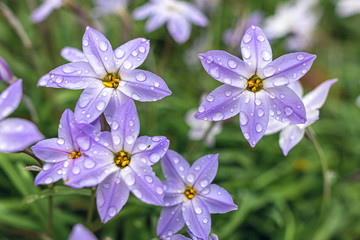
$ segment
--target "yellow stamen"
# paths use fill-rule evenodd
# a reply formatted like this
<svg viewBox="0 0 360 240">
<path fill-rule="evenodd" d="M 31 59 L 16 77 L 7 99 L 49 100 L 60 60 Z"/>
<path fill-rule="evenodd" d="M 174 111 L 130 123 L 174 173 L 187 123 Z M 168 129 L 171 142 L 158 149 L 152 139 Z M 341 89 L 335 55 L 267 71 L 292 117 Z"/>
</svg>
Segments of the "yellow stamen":
<svg viewBox="0 0 360 240">
<path fill-rule="evenodd" d="M 119 85 L 119 83 L 121 79 L 119 74 L 117 73 L 108 73 L 104 78 L 102 82 L 103 82 L 103 85 L 109 88 L 117 88 Z"/>
<path fill-rule="evenodd" d="M 78 152 L 74 151 L 70 153 L 68 158 L 71 159 L 76 159 L 80 157 L 81 157 L 82 153 L 81 155 L 81 152 Z"/>
<path fill-rule="evenodd" d="M 115 154 L 114 161 L 117 166 L 122 169 L 123 168 L 129 165 L 131 159 L 131 155 L 127 152 L 123 150 L 119 152 L 120 153 Z"/>
<path fill-rule="evenodd" d="M 248 79 L 247 84 L 248 82 L 247 90 L 253 92 L 257 92 L 261 90 L 262 88 L 263 90 L 263 81 L 259 76 L 255 74 L 256 75 L 254 75 Z"/>
<path fill-rule="evenodd" d="M 186 188 L 184 193 L 187 198 L 189 199 L 193 199 L 197 193 L 196 192 L 196 191 L 192 186 L 188 185 L 186 185 Z"/>
</svg>

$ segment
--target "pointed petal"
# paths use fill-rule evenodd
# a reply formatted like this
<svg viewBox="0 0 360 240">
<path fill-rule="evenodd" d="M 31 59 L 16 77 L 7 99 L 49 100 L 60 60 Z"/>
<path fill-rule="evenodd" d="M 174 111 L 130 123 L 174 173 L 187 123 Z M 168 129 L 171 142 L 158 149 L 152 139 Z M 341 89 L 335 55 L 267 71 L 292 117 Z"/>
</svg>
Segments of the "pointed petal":
<svg viewBox="0 0 360 240">
<path fill-rule="evenodd" d="M 157 226 L 157 236 L 162 239 L 164 239 L 169 236 L 177 232 L 181 229 L 182 229 L 185 223 L 182 214 L 182 209 L 181 211 L 182 204 L 180 204 L 170 207 L 166 207 L 162 209 L 159 220 Z"/>
<path fill-rule="evenodd" d="M 201 239 L 208 239 L 209 233 L 210 235 L 211 225 L 211 219 L 210 214 L 207 208 L 200 198 L 197 196 L 191 200 L 184 203 L 183 202 L 182 214 L 186 224 L 190 231 L 196 236 Z"/>
<path fill-rule="evenodd" d="M 107 106 L 104 111 L 104 114 L 106 119 L 108 123 L 111 123 L 113 118 L 114 113 L 119 109 L 121 105 L 125 103 L 130 98 L 128 97 L 119 90 L 119 87 L 112 92 L 112 94 L 111 98 Z"/>
<path fill-rule="evenodd" d="M 306 109 L 320 109 L 324 104 L 331 86 L 336 82 L 337 82 L 337 79 L 331 79 L 333 80 L 328 80 L 324 82 L 305 96 L 304 96 L 303 100 L 304 104 L 306 107 Z"/>
<path fill-rule="evenodd" d="M 296 93 L 295 94 L 301 98 L 303 97 L 303 88 L 300 82 L 301 81 L 297 81 L 293 82 L 288 85 L 287 86 L 292 90 Z"/>
<path fill-rule="evenodd" d="M 284 55 L 276 59 L 270 63 L 263 69 L 258 72 L 259 77 L 263 79 L 264 87 L 265 89 L 275 87 L 286 85 L 293 82 L 298 80 L 302 77 L 308 72 L 312 65 L 312 64 L 316 57 L 315 55 L 310 54 L 303 52 L 299 52 L 297 53 L 292 53 Z"/>
<path fill-rule="evenodd" d="M 150 41 L 144 38 L 137 38 L 127 42 L 116 49 L 115 49 L 114 53 L 114 57 L 117 70 L 118 69 L 120 69 L 120 74 L 122 78 L 122 71 L 125 70 L 132 70 L 136 68 L 142 64 L 145 60 L 146 59 L 149 52 L 150 46 Z"/>
<path fill-rule="evenodd" d="M 288 124 L 275 120 L 275 118 L 271 117 L 270 116 L 269 121 L 265 134 L 265 135 L 269 135 L 274 134 L 280 131 L 289 125 L 290 124 Z"/>
<path fill-rule="evenodd" d="M 7 83 L 8 84 L 10 84 L 13 78 L 13 75 L 11 70 L 6 61 L 1 57 L 0 58 L 0 81 L 3 81 Z"/>
<path fill-rule="evenodd" d="M 91 123 L 99 117 L 104 111 L 112 96 L 113 88 L 108 88 L 104 86 L 100 81 L 96 81 L 86 88 L 80 96 L 75 108 L 75 118 L 77 122 Z"/>
<path fill-rule="evenodd" d="M 245 62 L 249 64 L 252 68 L 256 70 L 264 68 L 268 64 L 272 61 L 272 50 L 270 45 L 264 33 L 260 28 L 255 26 L 250 26 L 252 27 L 248 28 L 241 42 L 241 48 L 242 56 Z"/>
<path fill-rule="evenodd" d="M 105 223 L 115 216 L 122 208 L 126 203 L 128 199 L 130 191 L 122 178 L 121 179 L 120 171 L 116 171 L 111 174 L 103 181 L 98 185 L 96 197 L 97 208 L 102 222 Z"/>
<path fill-rule="evenodd" d="M 70 47 L 65 47 L 61 50 L 60 54 L 64 59 L 70 62 L 78 62 L 82 61 L 83 62 L 87 62 L 87 60 L 83 52 L 80 50 L 76 48 Z"/>
<path fill-rule="evenodd" d="M 137 159 L 141 161 L 145 162 L 150 166 L 156 163 L 164 156 L 167 151 L 169 147 L 170 142 L 169 141 L 166 137 L 160 136 L 149 137 L 147 136 L 142 136 L 137 139 L 131 152 L 132 152 L 132 159 Z"/>
<path fill-rule="evenodd" d="M 42 168 L 42 169 L 37 175 L 35 179 L 34 185 L 36 186 L 40 184 L 48 184 L 53 183 L 57 181 L 63 177 L 63 172 L 62 170 L 63 166 L 63 162 L 59 162 L 61 163 L 45 163 Z"/>
<path fill-rule="evenodd" d="M 135 104 L 132 100 L 128 99 L 125 103 L 121 105 L 119 109 L 117 109 L 113 116 L 113 119 L 111 123 L 111 134 L 115 152 L 120 152 L 118 151 L 124 150 L 131 153 L 136 140 L 139 134 L 140 128 L 139 118 L 137 113 Z"/>
<path fill-rule="evenodd" d="M 247 85 L 247 79 L 251 77 L 255 72 L 248 64 L 236 57 L 224 51 L 217 50 L 213 50 L 208 52 L 200 54 L 198 56 L 204 68 L 210 76 L 219 81 L 226 84 L 236 87 L 241 88 L 245 88 Z"/>
<path fill-rule="evenodd" d="M 90 27 L 86 27 L 86 30 L 83 37 L 82 44 L 84 54 L 89 63 L 97 74 L 101 76 L 105 77 L 108 72 L 110 73 L 118 71 L 115 65 L 114 57 L 114 53 L 111 45 L 107 38 L 100 32 Z"/>
<path fill-rule="evenodd" d="M 295 146 L 299 143 L 304 136 L 305 131 L 304 129 L 300 129 L 298 126 L 294 125 L 290 125 L 280 132 L 279 144 L 282 150 L 284 155 L 287 156 L 288 152 Z"/>
<path fill-rule="evenodd" d="M 146 203 L 156 205 L 163 205 L 164 203 L 163 199 L 164 195 L 163 185 L 161 181 L 155 175 L 155 174 L 150 166 L 140 161 L 131 161 L 128 167 L 121 170 L 121 174 L 127 185 L 131 191 L 137 198 Z"/>
<path fill-rule="evenodd" d="M 189 171 L 185 178 L 187 183 L 195 188 L 196 191 L 200 191 L 204 188 L 206 187 L 212 182 L 216 175 L 218 167 L 218 155 L 220 154 L 209 154 L 202 157 L 195 161 Z"/>
<path fill-rule="evenodd" d="M 69 240 L 79 240 L 83 239 L 90 240 L 97 240 L 96 236 L 89 230 L 81 224 L 76 224 L 73 228 L 68 239 Z"/>
<path fill-rule="evenodd" d="M 141 20 L 147 18 L 152 12 L 155 8 L 155 6 L 153 4 L 147 3 L 135 9 L 133 13 L 133 16 L 135 20 Z"/>
<path fill-rule="evenodd" d="M 74 121 L 74 114 L 70 109 L 66 109 L 62 115 L 61 117 L 59 126 L 58 131 L 58 138 L 59 136 L 58 142 L 58 146 L 59 144 L 62 148 L 66 148 L 69 150 L 66 152 L 71 152 L 75 150 L 78 150 L 76 144 L 74 140 L 76 136 L 73 135 L 77 133 L 76 127 L 71 123 Z"/>
<path fill-rule="evenodd" d="M 199 107 L 195 116 L 198 120 L 213 121 L 219 121 L 228 119 L 238 114 L 240 110 L 242 97 L 244 89 L 238 88 L 225 84 L 218 87 L 207 96 L 204 100 Z"/>
<path fill-rule="evenodd" d="M 185 173 L 186 175 L 190 168 L 190 167 L 189 163 L 178 153 L 172 150 L 168 150 L 166 154 L 164 156 L 161 162 L 162 170 L 164 174 L 164 176 L 168 179 L 173 179 L 179 182 L 183 182 L 185 177 Z"/>
<path fill-rule="evenodd" d="M 145 31 L 148 33 L 155 31 L 157 29 L 166 23 L 169 19 L 169 17 L 167 15 L 163 14 L 155 14 L 151 16 L 146 23 L 145 27 Z"/>
<path fill-rule="evenodd" d="M 74 89 L 82 89 L 86 88 L 91 84 L 98 81 L 99 77 L 94 71 L 90 64 L 86 62 L 74 62 L 72 63 L 65 64 L 56 68 L 50 72 L 50 78 L 45 86 L 47 87 L 51 87 L 55 84 L 61 88 Z M 44 80 L 42 78 L 42 83 Z M 40 85 L 44 86 L 43 84 Z"/>
<path fill-rule="evenodd" d="M 69 148 L 69 145 L 65 144 L 64 140 L 60 138 L 53 138 L 51 139 L 46 139 L 38 143 L 31 148 L 35 155 L 42 160 L 46 162 L 52 162 L 52 163 L 65 161 L 69 159 L 69 154 L 74 150 L 71 148 Z"/>
<path fill-rule="evenodd" d="M 277 120 L 289 124 L 302 124 L 306 122 L 306 113 L 304 105 L 300 98 L 289 88 L 286 86 L 280 86 L 282 87 L 271 88 L 266 90 L 268 93 L 268 98 L 270 101 L 269 107 L 270 115 Z"/>
<path fill-rule="evenodd" d="M 10 115 L 18 106 L 21 100 L 22 96 L 22 81 L 23 80 L 19 79 L 4 90 L 0 95 L 0 120 L 1 120 Z"/>
<path fill-rule="evenodd" d="M 168 20 L 167 27 L 170 34 L 177 43 L 183 43 L 187 41 L 190 37 L 191 31 L 191 26 L 189 22 L 182 16 L 180 16 L 182 15 L 174 16 Z"/>
<path fill-rule="evenodd" d="M 266 91 L 260 91 L 255 93 L 255 94 L 245 90 L 245 99 L 242 104 L 239 119 L 241 129 L 244 136 L 251 146 L 254 147 L 257 143 L 262 137 L 266 131 L 269 120 L 269 109 L 267 95 Z"/>
<path fill-rule="evenodd" d="M 43 135 L 40 133 L 35 124 L 27 120 L 18 118 L 11 118 L 0 121 L 0 152 L 17 152 L 23 150 L 33 144 L 43 139 Z"/>
<path fill-rule="evenodd" d="M 199 198 L 203 201 L 210 213 L 224 213 L 238 209 L 237 205 L 235 205 L 231 196 L 225 189 L 215 184 L 210 184 L 209 186 L 205 188 L 198 194 Z"/>
<path fill-rule="evenodd" d="M 118 89 L 123 93 L 132 99 L 144 102 L 145 101 L 156 101 L 161 99 L 171 94 L 171 92 L 162 78 L 150 72 L 142 70 L 132 70 L 130 71 L 125 71 L 121 72 L 121 79 Z"/>
<path fill-rule="evenodd" d="M 60 86 L 56 84 L 54 77 L 52 78 L 51 79 L 50 74 L 46 74 L 42 76 L 38 81 L 37 86 L 45 87 L 58 88 L 63 88 L 61 87 Z"/>
</svg>

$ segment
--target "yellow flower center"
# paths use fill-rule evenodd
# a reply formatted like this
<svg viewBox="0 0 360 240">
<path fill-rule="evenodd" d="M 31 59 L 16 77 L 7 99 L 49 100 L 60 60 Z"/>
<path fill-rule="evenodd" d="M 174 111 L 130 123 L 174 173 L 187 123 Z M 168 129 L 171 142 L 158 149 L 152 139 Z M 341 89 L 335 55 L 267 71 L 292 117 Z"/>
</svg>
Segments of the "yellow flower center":
<svg viewBox="0 0 360 240">
<path fill-rule="evenodd" d="M 255 74 L 256 75 L 251 76 L 248 80 L 248 82 L 247 80 L 248 85 L 246 89 L 249 91 L 254 92 L 258 92 L 263 89 L 263 81 L 259 76 Z"/>
<path fill-rule="evenodd" d="M 102 81 L 103 85 L 109 88 L 117 88 L 119 85 L 119 83 L 121 79 L 119 74 L 117 73 L 108 73 L 104 78 Z"/>
<path fill-rule="evenodd" d="M 184 193 L 185 195 L 188 199 L 192 199 L 194 198 L 196 194 L 196 190 L 191 186 L 190 185 L 186 185 L 186 188 Z"/>
<path fill-rule="evenodd" d="M 68 158 L 71 159 L 76 159 L 80 157 L 81 157 L 82 153 L 81 155 L 81 152 L 78 152 L 74 151 L 70 153 Z"/>
<path fill-rule="evenodd" d="M 131 159 L 131 155 L 127 152 L 123 150 L 119 152 L 120 153 L 115 154 L 114 161 L 117 166 L 122 169 L 129 165 Z"/>
</svg>

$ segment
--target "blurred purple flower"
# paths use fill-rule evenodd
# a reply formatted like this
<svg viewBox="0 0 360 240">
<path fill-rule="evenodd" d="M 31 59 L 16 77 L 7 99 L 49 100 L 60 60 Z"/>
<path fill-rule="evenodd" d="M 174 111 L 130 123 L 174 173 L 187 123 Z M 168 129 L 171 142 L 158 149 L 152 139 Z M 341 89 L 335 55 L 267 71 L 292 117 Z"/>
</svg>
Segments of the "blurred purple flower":
<svg viewBox="0 0 360 240">
<path fill-rule="evenodd" d="M 31 18 L 34 23 L 37 23 L 42 21 L 46 19 L 54 10 L 59 8 L 63 5 L 65 0 L 44 0 L 42 5 L 36 9 L 34 11 L 31 15 Z"/>
<path fill-rule="evenodd" d="M 47 87 L 59 87 L 71 89 L 85 89 L 81 95 L 75 109 L 75 117 L 77 122 L 91 122 L 98 118 L 103 112 L 110 122 L 112 115 L 119 106 L 129 98 L 140 101 L 156 101 L 171 94 L 165 82 L 159 76 L 147 71 L 134 69 L 143 63 L 149 51 L 149 41 L 143 38 L 138 38 L 130 41 L 119 47 L 113 51 L 110 43 L 103 34 L 94 29 L 87 27 L 83 39 L 83 51 L 87 61 L 79 61 L 83 56 L 73 48 L 68 48 L 66 53 L 63 52 L 63 56 L 74 62 L 63 65 L 55 69 L 50 72 L 50 79 L 45 76 L 44 79 L 40 79 L 40 85 L 44 85 L 44 81 L 48 80 Z"/>
<path fill-rule="evenodd" d="M 85 154 L 83 149 L 81 149 L 77 143 L 77 141 L 83 141 L 83 139 L 87 137 L 82 130 L 78 128 L 74 121 L 74 113 L 68 109 L 64 111 L 60 121 L 58 132 L 58 138 L 52 138 L 41 141 L 32 147 L 34 154 L 39 158 L 45 162 L 43 168 L 35 178 L 35 186 L 39 184 L 49 184 L 57 181 L 62 178 L 65 184 L 75 188 L 83 187 L 76 182 L 74 183 L 73 178 L 77 178 L 76 176 L 80 174 L 83 168 L 89 167 L 96 164 L 96 163 Z M 99 121 L 95 123 L 97 129 L 100 130 L 100 126 Z"/>
<path fill-rule="evenodd" d="M 94 16 L 98 18 L 102 16 L 111 14 L 116 13 L 121 13 L 121 12 L 126 10 L 128 4 L 128 0 L 95 0 L 95 3 Z"/>
<path fill-rule="evenodd" d="M 192 234 L 201 239 L 208 239 L 211 227 L 211 220 L 210 213 L 224 213 L 237 209 L 230 195 L 226 190 L 215 184 L 210 184 L 215 177 L 218 166 L 218 154 L 210 154 L 200 158 L 190 167 L 189 163 L 180 155 L 174 151 L 169 150 L 162 159 L 161 163 L 164 174 L 167 179 L 164 183 L 165 187 L 165 195 L 164 199 L 165 205 L 160 216 L 157 228 L 157 234 L 161 239 L 166 238 L 180 230 L 186 224 Z"/>
<path fill-rule="evenodd" d="M 0 152 L 18 152 L 23 150 L 29 146 L 44 138 L 37 128 L 35 124 L 27 120 L 18 118 L 12 118 L 4 119 L 17 109 L 22 97 L 22 81 L 23 80 L 19 79 L 5 89 L 0 95 Z"/>
<path fill-rule="evenodd" d="M 280 131 L 279 144 L 282 150 L 284 155 L 287 156 L 288 152 L 295 146 L 299 143 L 304 136 L 305 132 L 305 128 L 309 126 L 315 122 L 319 119 L 319 110 L 324 104 L 331 86 L 338 80 L 336 79 L 326 81 L 303 97 L 303 90 L 301 84 L 298 82 L 293 83 L 288 86 L 290 88 L 300 97 L 301 97 L 306 109 L 307 120 L 305 124 L 288 124 L 277 121 L 274 119 L 270 119 L 268 127 L 265 134 L 268 135 L 273 134 Z"/>
<path fill-rule="evenodd" d="M 296 124 L 297 123 L 306 123 L 306 115 L 304 106 L 300 98 L 289 88 L 285 85 L 298 80 L 308 72 L 316 56 L 302 52 L 286 54 L 272 61 L 272 52 L 271 47 L 262 30 L 258 27 L 252 26 L 246 32 L 242 40 L 241 47 L 242 54 L 244 61 L 224 51 L 220 51 L 216 50 L 198 55 L 205 69 L 215 79 L 225 84 L 217 88 L 207 96 L 198 109 L 194 117 L 207 121 L 219 121 L 227 119 L 240 113 L 240 126 L 246 140 L 254 147 L 264 134 L 266 130 L 270 116 L 279 121 Z"/>
<path fill-rule="evenodd" d="M 338 0 L 336 4 L 336 13 L 341 17 L 347 17 L 360 13 L 360 1 L 356 0 Z"/>
<path fill-rule="evenodd" d="M 169 146 L 169 141 L 166 137 L 160 136 L 150 137 L 146 136 L 138 137 L 140 126 L 139 119 L 136 110 L 135 103 L 129 99 L 114 113 L 113 121 L 109 122 L 111 126 L 111 132 L 106 132 L 88 131 L 88 135 L 92 141 L 83 141 L 80 146 L 88 150 L 84 152 L 97 163 L 92 166 L 85 167 L 74 181 L 83 187 L 95 185 L 99 183 L 97 190 L 97 205 L 99 214 L 102 222 L 106 222 L 116 215 L 126 203 L 129 195 L 130 191 L 139 199 L 144 202 L 149 204 L 162 205 L 164 194 L 163 185 L 152 170 L 151 165 L 156 164 L 166 152 Z"/>
<path fill-rule="evenodd" d="M 98 240 L 98 238 L 89 230 L 81 224 L 76 224 L 73 228 L 68 239 L 69 240 Z"/>
<path fill-rule="evenodd" d="M 207 26 L 208 20 L 204 14 L 194 5 L 187 2 L 174 0 L 151 0 L 150 2 L 138 8 L 134 11 L 133 15 L 136 20 L 141 20 L 150 17 L 146 24 L 145 28 L 147 32 L 151 32 L 157 29 L 164 24 L 167 23 L 167 27 L 170 34 L 176 42 L 180 43 L 184 43 L 189 39 L 191 31 L 191 23 L 203 27 Z"/>
<path fill-rule="evenodd" d="M 8 84 L 11 84 L 14 78 L 14 77 L 10 68 L 5 60 L 1 57 L 0 58 L 0 81 L 2 81 Z"/>
</svg>

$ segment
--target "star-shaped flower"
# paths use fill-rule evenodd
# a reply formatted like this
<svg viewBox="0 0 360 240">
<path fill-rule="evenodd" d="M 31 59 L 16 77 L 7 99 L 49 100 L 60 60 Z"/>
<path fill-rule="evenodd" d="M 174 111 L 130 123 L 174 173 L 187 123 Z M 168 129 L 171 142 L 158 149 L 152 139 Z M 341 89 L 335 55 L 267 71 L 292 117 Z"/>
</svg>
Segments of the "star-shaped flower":
<svg viewBox="0 0 360 240">
<path fill-rule="evenodd" d="M 147 32 L 151 32 L 157 29 L 164 24 L 167 23 L 167 27 L 170 34 L 176 42 L 180 43 L 184 43 L 189 39 L 191 31 L 191 23 L 203 27 L 207 26 L 208 20 L 204 14 L 199 10 L 194 5 L 184 1 L 172 0 L 151 0 L 150 2 L 138 8 L 134 11 L 133 15 L 136 20 L 141 20 L 150 17 L 146 24 L 145 28 Z"/>
<path fill-rule="evenodd" d="M 180 155 L 174 151 L 169 150 L 165 155 L 161 162 L 164 174 L 167 179 L 164 183 L 165 187 L 165 195 L 164 199 L 165 205 L 160 216 L 157 228 L 157 235 L 163 239 L 177 232 L 186 224 L 190 231 L 197 237 L 201 239 L 208 239 L 211 227 L 211 220 L 210 213 L 224 213 L 237 209 L 237 207 L 233 202 L 232 198 L 226 190 L 215 184 L 211 184 L 216 174 L 218 166 L 218 154 L 210 154 L 200 158 L 190 167 L 189 163 Z"/>
<path fill-rule="evenodd" d="M 79 146 L 78 141 L 84 141 L 84 138 L 88 138 L 81 129 L 79 129 L 75 123 L 73 112 L 67 108 L 62 115 L 58 130 L 58 138 L 52 138 L 41 141 L 32 147 L 34 154 L 39 158 L 45 162 L 43 168 L 35 178 L 35 186 L 39 184 L 49 184 L 57 181 L 62 178 L 66 185 L 73 187 L 83 187 L 73 182 L 73 178 L 80 174 L 84 168 L 88 168 L 95 167 L 96 164 L 94 160 L 90 159 Z M 100 124 L 99 121 L 95 123 L 96 129 L 100 130 Z"/>
<path fill-rule="evenodd" d="M 95 120 L 104 112 L 105 116 L 111 121 L 112 115 L 119 106 L 129 98 L 140 101 L 156 101 L 171 94 L 165 82 L 159 76 L 147 71 L 134 69 L 143 63 L 149 51 L 149 41 L 143 38 L 134 39 L 117 48 L 113 51 L 109 41 L 105 37 L 102 33 L 87 26 L 83 39 L 83 51 L 87 61 L 78 61 L 78 58 L 69 58 L 77 61 L 70 63 L 61 66 L 51 71 L 46 86 L 53 87 L 55 83 L 58 87 L 73 89 L 85 89 L 81 95 L 75 109 L 75 117 L 77 121 L 89 123 Z M 76 54 L 79 58 L 82 54 Z M 41 81 L 44 86 L 44 78 Z"/>
<path fill-rule="evenodd" d="M 63 5 L 65 0 L 44 0 L 42 5 L 36 9 L 34 11 L 31 15 L 31 18 L 34 23 L 40 22 L 46 19 L 54 10 L 59 8 Z"/>
<path fill-rule="evenodd" d="M 280 57 L 272 61 L 272 51 L 270 45 L 263 32 L 259 27 L 251 26 L 246 32 L 242 40 L 241 47 L 242 54 L 244 61 L 224 51 L 213 50 L 203 54 L 199 54 L 199 57 L 205 70 L 214 78 L 224 84 L 217 88 L 207 96 L 198 109 L 198 111 L 195 115 L 196 118 L 208 121 L 218 121 L 227 119 L 240 113 L 240 126 L 246 140 L 254 147 L 264 134 L 268 124 L 270 116 L 279 121 L 295 124 L 306 122 L 306 115 L 304 106 L 300 98 L 286 85 L 290 83 L 298 80 L 308 72 L 316 56 L 302 52 L 287 54 Z"/>
<path fill-rule="evenodd" d="M 304 136 L 305 132 L 305 128 L 309 126 L 315 122 L 319 119 L 319 110 L 324 104 L 331 86 L 337 81 L 337 79 L 333 79 L 324 82 L 312 91 L 307 94 L 308 95 L 303 96 L 303 90 L 301 84 L 297 82 L 289 84 L 289 88 L 293 89 L 296 94 L 301 97 L 304 103 L 306 111 L 307 116 L 307 120 L 305 124 L 288 124 L 277 121 L 274 119 L 270 119 L 268 127 L 265 134 L 268 135 L 273 134 L 280 131 L 279 144 L 282 150 L 285 157 L 291 149 L 299 143 Z"/>
<path fill-rule="evenodd" d="M 40 133 L 35 124 L 27 120 L 18 118 L 12 118 L 4 119 L 8 116 L 15 111 L 19 104 L 21 100 L 22 96 L 22 80 L 18 79 L 3 91 L 0 95 L 0 152 L 16 152 L 21 151 L 33 144 L 44 138 L 41 133 Z M 4 78 L 5 80 L 8 78 Z"/>
<path fill-rule="evenodd" d="M 102 222 L 106 222 L 116 215 L 120 211 L 127 201 L 130 191 L 139 199 L 144 202 L 150 204 L 159 205 L 163 204 L 164 191 L 162 182 L 157 178 L 152 170 L 151 165 L 156 164 L 166 152 L 169 146 L 169 141 L 166 137 L 160 136 L 150 137 L 146 136 L 138 137 L 140 127 L 139 120 L 134 102 L 129 99 L 116 111 L 112 120 L 109 124 L 111 125 L 111 132 L 99 132 L 92 130 L 87 132 L 91 140 L 82 142 L 80 147 L 87 148 L 86 154 L 96 162 L 96 166 L 92 168 L 84 168 L 83 170 L 73 182 L 85 187 L 99 184 L 97 190 L 97 205 L 99 214 Z"/>
</svg>

